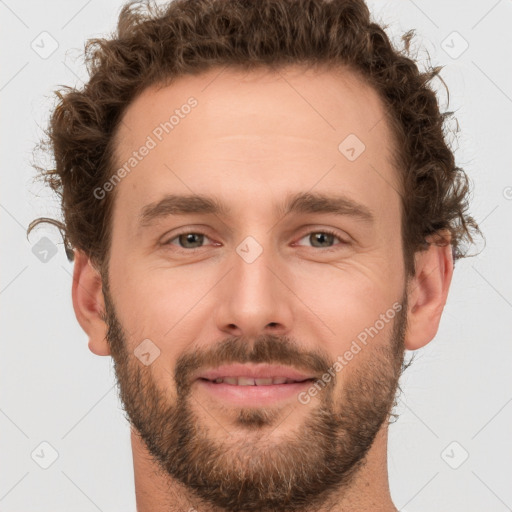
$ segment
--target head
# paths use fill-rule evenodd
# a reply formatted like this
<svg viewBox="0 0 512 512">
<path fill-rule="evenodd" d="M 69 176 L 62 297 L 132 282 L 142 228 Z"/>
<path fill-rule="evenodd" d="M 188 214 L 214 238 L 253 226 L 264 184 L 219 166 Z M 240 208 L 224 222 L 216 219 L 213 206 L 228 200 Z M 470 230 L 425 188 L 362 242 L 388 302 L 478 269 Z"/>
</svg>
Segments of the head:
<svg viewBox="0 0 512 512">
<path fill-rule="evenodd" d="M 209 503 L 230 510 L 274 510 L 284 503 L 293 511 L 351 484 L 389 417 L 403 365 L 404 349 L 419 349 L 435 337 L 449 288 L 455 260 L 465 255 L 464 246 L 479 228 L 468 214 L 468 179 L 446 142 L 436 95 L 429 85 L 441 68 L 420 72 L 414 60 L 392 46 L 382 27 L 371 21 L 363 0 L 266 0 L 262 2 L 176 0 L 164 7 L 141 10 L 130 4 L 122 9 L 114 37 L 88 41 L 86 54 L 91 78 L 82 90 L 61 91 L 47 134 L 57 167 L 40 172 L 62 199 L 63 229 L 68 255 L 76 255 L 73 294 L 74 309 L 96 355 L 112 355 L 127 417 L 163 471 Z M 247 365 L 278 364 L 300 370 L 311 382 L 294 384 L 294 398 L 256 404 L 223 399 L 203 378 L 206 371 L 233 362 Z"/>
</svg>

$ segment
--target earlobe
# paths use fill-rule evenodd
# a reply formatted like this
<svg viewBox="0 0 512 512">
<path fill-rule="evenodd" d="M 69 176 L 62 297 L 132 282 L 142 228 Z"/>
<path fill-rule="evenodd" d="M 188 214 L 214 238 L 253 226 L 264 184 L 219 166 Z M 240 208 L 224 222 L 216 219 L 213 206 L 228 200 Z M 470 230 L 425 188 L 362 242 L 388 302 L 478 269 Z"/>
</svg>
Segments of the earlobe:
<svg viewBox="0 0 512 512">
<path fill-rule="evenodd" d="M 438 330 L 441 317 L 446 301 L 453 273 L 453 266 L 452 247 L 450 243 L 443 245 L 436 245 L 435 241 L 439 241 L 439 237 L 427 239 L 431 244 L 426 250 L 417 252 L 415 256 L 416 274 L 408 283 L 408 315 L 407 330 L 405 340 L 405 348 L 409 350 L 415 350 L 424 346 L 434 338 Z M 445 240 L 449 240 L 449 235 L 445 234 Z"/>
<path fill-rule="evenodd" d="M 110 350 L 106 339 L 107 329 L 107 325 L 104 320 L 105 310 L 101 276 L 91 263 L 89 258 L 81 251 L 75 249 L 75 258 L 72 289 L 72 296 L 73 306 L 78 322 L 89 337 L 88 347 L 94 354 L 103 356 L 110 355 Z"/>
</svg>

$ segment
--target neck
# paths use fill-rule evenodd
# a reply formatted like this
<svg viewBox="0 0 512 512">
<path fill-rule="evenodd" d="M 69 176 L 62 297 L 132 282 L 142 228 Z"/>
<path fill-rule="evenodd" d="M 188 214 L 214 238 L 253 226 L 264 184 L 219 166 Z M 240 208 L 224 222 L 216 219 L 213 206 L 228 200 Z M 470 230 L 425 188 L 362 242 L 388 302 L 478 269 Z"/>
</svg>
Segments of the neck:
<svg viewBox="0 0 512 512">
<path fill-rule="evenodd" d="M 193 494 L 182 484 L 163 472 L 153 459 L 144 442 L 132 426 L 131 433 L 131 439 L 134 467 L 134 477 L 137 512 L 226 512 L 201 501 L 197 496 Z M 341 492 L 330 499 L 330 505 L 319 509 L 311 509 L 306 512 L 370 512 L 397 512 L 390 495 L 387 468 L 387 424 L 384 423 L 365 459 L 365 463 L 354 477 L 350 486 L 345 488 Z"/>
</svg>

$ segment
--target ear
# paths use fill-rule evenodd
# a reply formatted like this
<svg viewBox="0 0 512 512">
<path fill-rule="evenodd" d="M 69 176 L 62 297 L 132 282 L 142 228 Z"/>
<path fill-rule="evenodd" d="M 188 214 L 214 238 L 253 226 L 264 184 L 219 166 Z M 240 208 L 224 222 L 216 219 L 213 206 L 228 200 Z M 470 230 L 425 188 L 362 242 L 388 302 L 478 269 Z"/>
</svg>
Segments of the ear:
<svg viewBox="0 0 512 512">
<path fill-rule="evenodd" d="M 452 247 L 450 243 L 450 234 L 446 231 L 426 238 L 430 245 L 426 250 L 417 252 L 415 256 L 415 276 L 410 279 L 408 285 L 408 310 L 407 327 L 405 339 L 405 348 L 409 350 L 415 350 L 424 346 L 432 340 L 438 331 L 441 315 L 445 305 L 453 272 L 453 264 Z M 449 242 L 443 245 L 436 245 L 441 239 Z"/>
<path fill-rule="evenodd" d="M 99 273 L 93 266 L 89 258 L 81 251 L 75 249 L 74 269 L 72 289 L 72 296 L 73 306 L 78 322 L 89 337 L 88 347 L 94 354 L 103 356 L 110 355 L 110 350 L 106 339 L 107 329 L 107 325 L 104 319 L 105 309 L 101 277 Z"/>
</svg>

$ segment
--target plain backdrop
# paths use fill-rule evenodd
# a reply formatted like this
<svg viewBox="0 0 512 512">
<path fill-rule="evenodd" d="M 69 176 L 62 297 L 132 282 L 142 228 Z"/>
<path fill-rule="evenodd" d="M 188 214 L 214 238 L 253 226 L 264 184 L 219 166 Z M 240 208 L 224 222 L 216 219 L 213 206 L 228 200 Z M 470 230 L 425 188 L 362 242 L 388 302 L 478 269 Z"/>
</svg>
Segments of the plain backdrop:
<svg viewBox="0 0 512 512">
<path fill-rule="evenodd" d="M 114 29 L 121 0 L 18 1 L 0 0 L 1 44 L 0 83 L 1 120 L 0 253 L 0 324 L 1 328 L 0 391 L 0 511 L 53 512 L 136 511 L 129 429 L 118 398 L 111 358 L 94 356 L 88 349 L 87 338 L 75 318 L 71 301 L 72 264 L 67 261 L 57 229 L 41 226 L 27 239 L 25 232 L 30 221 L 39 216 L 59 217 L 58 203 L 40 182 L 33 182 L 32 153 L 54 103 L 52 91 L 61 85 L 81 86 L 88 75 L 80 57 L 85 39 L 106 35 Z M 486 236 L 486 246 L 478 256 L 458 261 L 438 334 L 430 344 L 416 352 L 415 361 L 402 378 L 397 422 L 390 427 L 389 460 L 390 487 L 395 504 L 402 511 L 500 512 L 512 509 L 512 271 L 512 172 L 510 147 L 512 143 L 512 30 L 512 2 L 503 0 L 454 1 L 438 0 L 369 1 L 375 21 L 389 25 L 387 31 L 398 45 L 402 33 L 415 28 L 412 50 L 424 64 L 429 53 L 432 64 L 445 66 L 441 74 L 450 91 L 449 106 L 445 90 L 437 80 L 441 110 L 454 110 L 461 131 L 453 142 L 458 164 L 466 170 L 473 183 L 471 211 Z"/>
</svg>

